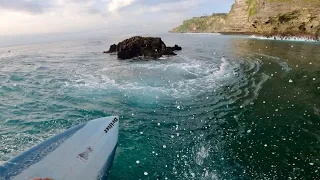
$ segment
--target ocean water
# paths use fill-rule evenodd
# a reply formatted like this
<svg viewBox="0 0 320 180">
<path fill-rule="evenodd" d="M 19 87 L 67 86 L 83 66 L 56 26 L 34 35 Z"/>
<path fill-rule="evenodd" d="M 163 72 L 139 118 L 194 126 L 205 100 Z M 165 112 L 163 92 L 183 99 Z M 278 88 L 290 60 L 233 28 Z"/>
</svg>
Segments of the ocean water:
<svg viewBox="0 0 320 180">
<path fill-rule="evenodd" d="M 124 37 L 46 43 L 0 48 L 0 161 L 4 162 L 27 149 L 60 132 L 79 123 L 110 115 L 120 115 L 120 129 L 119 142 L 113 167 L 110 173 L 110 179 L 200 179 L 204 180 L 287 179 L 320 179 L 320 43 L 261 40 L 238 36 L 228 36 L 204 34 L 166 34 L 161 36 L 167 45 L 179 44 L 184 49 L 176 56 L 147 61 L 122 61 L 111 55 L 100 53 L 112 44 L 121 41 Z"/>
</svg>

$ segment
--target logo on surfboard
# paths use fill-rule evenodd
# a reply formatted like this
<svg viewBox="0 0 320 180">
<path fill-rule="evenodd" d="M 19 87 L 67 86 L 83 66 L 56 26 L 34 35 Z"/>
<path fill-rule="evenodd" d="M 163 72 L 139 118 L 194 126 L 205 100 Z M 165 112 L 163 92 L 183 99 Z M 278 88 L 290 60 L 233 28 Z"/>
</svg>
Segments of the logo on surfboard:
<svg viewBox="0 0 320 180">
<path fill-rule="evenodd" d="M 77 155 L 77 159 L 78 158 L 83 161 L 86 162 L 87 162 L 87 161 L 89 158 L 89 153 L 90 153 L 94 150 L 90 147 L 88 147 L 86 151 L 81 153 Z"/>
<path fill-rule="evenodd" d="M 118 122 L 118 119 L 116 118 L 114 118 L 110 124 L 105 128 L 104 132 L 107 133 L 108 133 L 109 130 L 112 129 L 116 122 Z"/>
</svg>

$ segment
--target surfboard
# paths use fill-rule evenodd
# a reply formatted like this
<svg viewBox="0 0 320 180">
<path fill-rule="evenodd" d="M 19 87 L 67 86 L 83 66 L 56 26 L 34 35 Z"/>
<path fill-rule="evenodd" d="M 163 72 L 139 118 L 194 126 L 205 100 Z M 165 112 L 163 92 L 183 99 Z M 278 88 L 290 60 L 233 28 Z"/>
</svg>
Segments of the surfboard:
<svg viewBox="0 0 320 180">
<path fill-rule="evenodd" d="M 0 166 L 0 180 L 40 180 L 44 179 L 57 180 L 103 180 L 107 179 L 114 157 L 118 140 L 119 126 L 119 117 L 112 116 L 98 119 L 82 124 L 76 126 L 43 142 Z"/>
</svg>

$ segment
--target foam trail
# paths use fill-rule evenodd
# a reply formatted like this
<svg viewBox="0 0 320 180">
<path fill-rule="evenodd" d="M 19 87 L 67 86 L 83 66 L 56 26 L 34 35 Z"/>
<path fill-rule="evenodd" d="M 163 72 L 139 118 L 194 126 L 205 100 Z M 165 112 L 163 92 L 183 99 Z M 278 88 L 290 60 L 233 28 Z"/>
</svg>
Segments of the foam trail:
<svg viewBox="0 0 320 180">
<path fill-rule="evenodd" d="M 208 149 L 207 149 L 203 146 L 202 146 L 199 151 L 200 152 L 197 152 L 195 161 L 196 161 L 197 164 L 201 166 L 202 164 L 203 166 L 203 162 L 205 158 L 206 159 L 209 155 L 209 153 Z"/>
<path fill-rule="evenodd" d="M 243 104 L 242 106 L 244 107 L 250 104 L 250 102 L 251 102 L 257 98 L 259 94 L 259 92 L 262 88 L 262 87 L 266 81 L 271 77 L 263 73 L 261 75 L 260 81 L 256 82 L 258 83 L 253 82 L 253 88 L 254 88 L 252 92 L 253 94 L 253 96 L 248 99 L 244 100 Z"/>
<path fill-rule="evenodd" d="M 272 56 L 264 54 L 256 53 L 257 55 L 267 57 L 269 59 L 276 61 L 279 65 L 280 66 L 281 66 L 284 71 L 288 72 L 292 70 L 292 68 L 290 68 L 288 64 L 280 59 L 279 57 Z"/>
<path fill-rule="evenodd" d="M 74 74 L 70 74 L 70 83 L 66 83 L 66 86 L 73 86 L 78 88 L 82 88 L 112 90 L 112 91 L 117 90 L 131 94 L 135 94 L 142 92 L 146 95 L 152 95 L 159 96 L 163 95 L 178 98 L 209 91 L 216 88 L 224 86 L 224 84 L 229 83 L 226 79 L 234 78 L 232 75 L 237 67 L 238 68 L 241 62 L 228 60 L 226 58 L 216 59 L 208 61 L 199 60 L 186 57 L 179 57 L 179 61 L 162 62 L 154 61 L 146 63 L 142 62 L 123 64 L 120 66 L 109 67 L 100 69 L 93 74 L 88 74 L 86 68 L 77 69 Z M 119 81 L 117 73 L 109 73 L 111 72 L 126 72 Z M 150 73 L 154 74 L 151 79 Z"/>
</svg>

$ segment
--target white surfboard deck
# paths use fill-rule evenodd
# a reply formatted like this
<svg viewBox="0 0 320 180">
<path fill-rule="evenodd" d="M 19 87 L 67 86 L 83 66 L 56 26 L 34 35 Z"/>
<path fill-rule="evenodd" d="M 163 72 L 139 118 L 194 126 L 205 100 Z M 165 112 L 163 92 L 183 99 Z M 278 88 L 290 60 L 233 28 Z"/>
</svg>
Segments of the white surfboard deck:
<svg viewBox="0 0 320 180">
<path fill-rule="evenodd" d="M 0 180 L 29 180 L 43 178 L 50 178 L 56 180 L 88 180 L 105 179 L 107 172 L 111 167 L 118 140 L 119 126 L 119 117 L 108 117 L 91 121 L 68 130 L 44 142 L 25 153 L 0 166 Z"/>
</svg>

